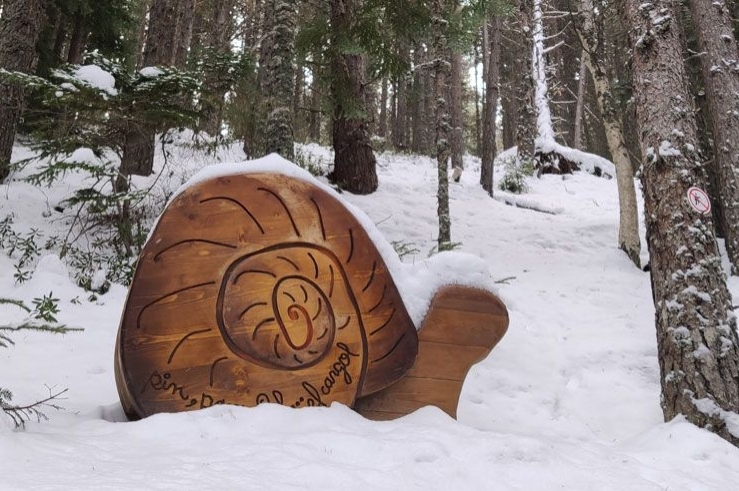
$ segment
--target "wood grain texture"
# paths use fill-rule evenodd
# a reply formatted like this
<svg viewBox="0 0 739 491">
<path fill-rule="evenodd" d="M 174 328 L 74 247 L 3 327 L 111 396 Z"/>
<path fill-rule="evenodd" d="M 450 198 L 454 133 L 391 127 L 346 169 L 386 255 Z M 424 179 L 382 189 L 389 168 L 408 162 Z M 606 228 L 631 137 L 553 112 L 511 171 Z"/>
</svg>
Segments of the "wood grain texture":
<svg viewBox="0 0 739 491">
<path fill-rule="evenodd" d="M 116 380 L 122 404 L 129 417 L 138 418 L 157 413 L 198 409 L 221 403 L 251 406 L 264 402 L 275 402 L 295 407 L 325 405 L 337 401 L 351 406 L 358 396 L 371 394 L 396 382 L 412 367 L 418 348 L 418 337 L 386 266 L 363 228 L 336 198 L 310 183 L 275 174 L 248 174 L 216 178 L 190 187 L 167 207 L 142 252 L 122 317 L 116 348 Z"/>
<path fill-rule="evenodd" d="M 449 286 L 440 290 L 432 300 L 430 309 L 419 332 L 419 350 L 414 366 L 401 380 L 385 389 L 357 400 L 354 406 L 355 410 L 369 419 L 378 420 L 395 419 L 428 405 L 437 406 L 455 419 L 458 401 L 465 378 L 471 366 L 485 358 L 505 334 L 509 322 L 507 310 L 502 302 L 492 293 L 477 289 L 459 286 Z"/>
</svg>

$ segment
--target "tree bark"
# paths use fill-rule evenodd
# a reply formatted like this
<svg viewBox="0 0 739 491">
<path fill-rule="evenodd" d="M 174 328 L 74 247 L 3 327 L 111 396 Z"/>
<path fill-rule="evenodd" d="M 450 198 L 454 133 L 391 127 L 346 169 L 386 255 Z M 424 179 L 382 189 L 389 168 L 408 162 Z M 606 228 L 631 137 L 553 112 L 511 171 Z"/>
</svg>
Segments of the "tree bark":
<svg viewBox="0 0 739 491">
<path fill-rule="evenodd" d="M 432 5 L 432 48 L 434 59 L 434 72 L 435 76 L 434 95 L 436 102 L 435 127 L 435 140 L 438 171 L 437 212 L 439 222 L 438 251 L 451 250 L 451 223 L 449 207 L 448 174 L 448 163 L 451 151 L 449 139 L 451 133 L 450 116 L 447 109 L 446 96 L 448 89 L 447 77 L 450 70 L 447 35 L 448 35 L 445 4 L 445 0 L 433 0 Z"/>
<path fill-rule="evenodd" d="M 176 37 L 175 35 L 176 47 L 174 55 L 174 66 L 182 70 L 186 69 L 188 61 L 193 33 L 193 27 L 195 15 L 196 4 L 196 0 L 180 0 L 179 4 Z"/>
<path fill-rule="evenodd" d="M 312 74 L 311 91 L 311 111 L 309 119 L 309 134 L 310 140 L 319 143 L 321 140 L 321 117 L 322 113 L 321 90 L 319 77 L 315 67 Z"/>
<path fill-rule="evenodd" d="M 516 129 L 516 141 L 518 158 L 521 165 L 535 167 L 535 142 L 537 134 L 537 111 L 535 103 L 535 90 L 533 74 L 533 22 L 534 0 L 517 0 L 516 15 L 519 31 L 519 46 L 515 54 L 515 69 L 518 76 L 516 91 L 518 125 Z"/>
<path fill-rule="evenodd" d="M 87 36 L 86 23 L 86 18 L 81 12 L 77 12 L 74 22 L 74 27 L 71 35 L 67 58 L 67 62 L 73 64 L 81 64 L 85 47 L 85 40 Z"/>
<path fill-rule="evenodd" d="M 413 81 L 412 102 L 411 106 L 412 114 L 412 136 L 411 149 L 413 153 L 419 154 L 427 152 L 426 137 L 426 132 L 427 122 L 424 120 L 426 116 L 425 108 L 426 80 L 425 69 L 422 65 L 425 58 L 424 48 L 420 43 L 414 48 L 413 61 Z"/>
<path fill-rule="evenodd" d="M 388 91 L 388 81 L 387 77 L 383 77 L 381 84 L 381 92 L 380 105 L 379 116 L 378 129 L 377 133 L 379 137 L 385 138 L 387 134 L 387 113 Z"/>
<path fill-rule="evenodd" d="M 149 15 L 152 0 L 142 0 L 139 6 L 139 19 L 136 49 L 136 68 L 143 68 L 144 56 L 144 50 L 146 42 Z"/>
<path fill-rule="evenodd" d="M 690 0 L 690 4 L 694 28 L 700 50 L 705 54 L 701 58 L 704 81 L 709 105 L 710 123 L 713 135 L 715 165 L 718 175 L 718 189 L 723 207 L 725 243 L 731 266 L 731 273 L 735 275 L 739 274 L 739 51 L 733 33 L 729 8 L 724 2 L 718 1 Z"/>
<path fill-rule="evenodd" d="M 612 86 L 607 75 L 604 61 L 602 57 L 602 48 L 608 41 L 599 36 L 596 27 L 594 9 L 592 0 L 582 0 L 579 20 L 577 28 L 582 46 L 582 62 L 590 72 L 594 85 L 598 103 L 603 119 L 608 145 L 616 170 L 620 214 L 619 227 L 619 248 L 624 251 L 636 266 L 640 266 L 640 243 L 638 223 L 638 210 L 632 169 L 624 138 L 619 105 L 614 96 L 616 88 Z"/>
<path fill-rule="evenodd" d="M 407 79 L 405 73 L 398 75 L 396 86 L 396 101 L 397 107 L 396 112 L 395 125 L 393 128 L 393 143 L 395 148 L 399 150 L 407 150 L 408 146 L 408 108 L 409 104 Z M 407 61 L 408 55 L 408 48 L 404 43 L 398 49 L 400 58 Z"/>
<path fill-rule="evenodd" d="M 464 168 L 463 156 L 464 152 L 464 139 L 463 124 L 462 101 L 462 55 L 459 51 L 453 50 L 451 54 L 451 67 L 450 88 L 451 95 L 450 114 L 452 130 L 451 137 L 451 162 L 452 168 Z"/>
<path fill-rule="evenodd" d="M 236 2 L 235 0 L 220 0 L 205 5 L 203 16 L 205 24 L 205 31 L 202 36 L 207 49 L 207 56 L 215 57 L 224 55 L 229 53 L 231 49 L 231 38 L 234 28 L 233 10 Z M 221 73 L 220 66 L 207 71 L 204 78 L 204 90 L 201 103 L 201 128 L 211 136 L 219 136 L 223 118 L 224 100 L 228 87 L 222 80 L 228 78 L 228 74 Z"/>
<path fill-rule="evenodd" d="M 267 119 L 265 131 L 265 153 L 277 153 L 288 160 L 294 160 L 294 148 L 293 115 L 291 109 L 291 105 L 294 89 L 294 79 L 293 62 L 294 58 L 295 4 L 293 0 L 268 0 L 266 8 L 271 12 L 265 25 L 267 37 L 264 42 L 266 47 L 263 85 L 267 103 Z"/>
<path fill-rule="evenodd" d="M 154 66 L 172 66 L 175 60 L 178 8 L 178 2 L 174 0 L 153 0 L 149 16 L 149 22 L 142 63 L 143 67 Z M 121 178 L 118 180 L 117 189 L 125 189 L 126 176 L 134 175 L 149 176 L 153 171 L 153 167 L 155 143 L 155 129 L 135 124 L 128 131 L 125 137 L 120 169 Z"/>
<path fill-rule="evenodd" d="M 582 138 L 584 118 L 585 92 L 587 87 L 586 80 L 588 69 L 585 60 L 585 52 L 581 56 L 579 72 L 577 96 L 576 101 L 576 108 L 574 128 L 573 149 L 582 150 L 583 146 L 583 138 Z"/>
<path fill-rule="evenodd" d="M 488 26 L 490 42 L 489 51 L 489 58 L 487 71 L 485 102 L 483 108 L 483 125 L 481 171 L 480 182 L 483 187 L 491 197 L 494 191 L 493 178 L 493 166 L 496 153 L 496 127 L 495 120 L 497 111 L 499 94 L 499 80 L 501 45 L 501 21 L 499 16 L 494 16 Z"/>
<path fill-rule="evenodd" d="M 360 0 L 330 0 L 331 43 L 330 62 L 331 93 L 333 105 L 332 133 L 333 137 L 334 163 L 333 180 L 343 189 L 356 194 L 368 194 L 374 192 L 378 185 L 375 156 L 372 150 L 363 103 L 365 101 L 364 64 L 363 55 L 353 50 L 346 52 L 340 48 L 352 39 L 354 27 L 353 23 L 356 19 Z"/>
<path fill-rule="evenodd" d="M 634 81 L 633 86 L 641 139 L 642 167 L 641 178 L 644 192 L 646 225 L 651 265 L 652 286 L 656 312 L 656 325 L 662 389 L 662 409 L 666 421 L 682 413 L 691 422 L 716 433 L 734 444 L 739 446 L 739 434 L 726 424 L 727 417 L 739 411 L 739 352 L 735 316 L 723 272 L 710 214 L 701 214 L 691 207 L 687 198 L 690 187 L 705 187 L 703 164 L 697 150 L 696 127 L 687 86 L 676 8 L 678 3 L 670 0 L 654 0 L 647 4 L 640 0 L 626 0 L 626 12 L 633 52 Z"/>
<path fill-rule="evenodd" d="M 2 15 L 0 19 L 0 68 L 10 71 L 18 71 L 31 74 L 34 66 L 35 54 L 35 45 L 44 22 L 45 4 L 44 0 L 5 0 Z M 17 126 L 21 115 L 23 103 L 23 93 L 21 87 L 16 84 L 0 83 L 0 184 L 6 179 L 10 172 L 10 163 Z"/>
<path fill-rule="evenodd" d="M 501 76 L 500 85 L 505 89 L 500 92 L 500 101 L 502 112 L 502 131 L 503 149 L 509 149 L 516 145 L 516 134 L 518 111 L 515 89 L 517 85 L 516 73 L 516 54 L 520 49 L 516 41 L 521 34 L 516 30 L 510 17 L 501 19 L 502 28 L 501 43 Z"/>
</svg>

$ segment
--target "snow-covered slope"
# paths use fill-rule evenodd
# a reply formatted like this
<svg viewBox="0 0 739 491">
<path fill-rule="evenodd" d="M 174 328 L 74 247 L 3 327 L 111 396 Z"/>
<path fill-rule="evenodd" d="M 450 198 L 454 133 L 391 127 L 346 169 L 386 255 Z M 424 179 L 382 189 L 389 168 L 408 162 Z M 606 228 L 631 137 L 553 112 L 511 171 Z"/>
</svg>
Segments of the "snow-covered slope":
<svg viewBox="0 0 739 491">
<path fill-rule="evenodd" d="M 649 278 L 616 249 L 618 213 L 615 182 L 580 173 L 573 176 L 547 176 L 529 181 L 530 192 L 518 200 L 555 214 L 514 207 L 488 197 L 479 187 L 479 161 L 470 157 L 460 183 L 451 183 L 452 240 L 461 243 L 460 251 L 482 257 L 488 271 L 481 273 L 472 258 L 462 255 L 426 257 L 436 242 L 436 171 L 432 161 L 420 156 L 380 155 L 380 188 L 373 196 L 342 196 L 369 216 L 388 241 L 399 241 L 420 250 L 396 270 L 405 295 L 424 297 L 437 277 L 474 276 L 469 282 L 495 282 L 512 318 L 508 333 L 489 357 L 471 370 L 460 401 L 458 422 L 431 407 L 396 421 L 379 423 L 366 420 L 345 407 L 290 409 L 268 404 L 253 409 L 223 406 L 192 413 L 158 415 L 136 423 L 123 422 L 113 376 L 113 354 L 116 331 L 126 292 L 119 285 L 93 303 L 70 279 L 65 266 L 53 255 L 41 260 L 31 281 L 15 286 L 12 260 L 0 253 L 0 296 L 30 301 L 51 291 L 61 299 L 60 321 L 86 330 L 61 336 L 26 332 L 15 336 L 16 347 L 0 350 L 0 386 L 12 389 L 18 404 L 45 396 L 48 387 L 69 388 L 64 411 L 47 411 L 50 421 L 28 424 L 25 431 L 13 431 L 9 419 L 0 417 L 0 489 L 283 489 L 334 490 L 346 489 L 659 490 L 699 490 L 734 489 L 739 481 L 739 451 L 719 438 L 679 419 L 664 424 L 659 406 L 659 378 Z M 18 227 L 63 227 L 45 212 L 76 184 L 71 175 L 65 184 L 43 192 L 17 181 L 0 188 L 0 217 L 15 212 Z M 176 151 L 167 174 L 156 183 L 158 192 L 166 197 L 209 159 Z M 3 305 L 0 318 L 14 321 L 20 314 Z M 312 146 L 303 151 L 326 157 L 328 150 Z M 422 317 L 422 306 L 409 305 L 414 319 Z M 237 151 L 218 158 L 236 160 Z"/>
</svg>

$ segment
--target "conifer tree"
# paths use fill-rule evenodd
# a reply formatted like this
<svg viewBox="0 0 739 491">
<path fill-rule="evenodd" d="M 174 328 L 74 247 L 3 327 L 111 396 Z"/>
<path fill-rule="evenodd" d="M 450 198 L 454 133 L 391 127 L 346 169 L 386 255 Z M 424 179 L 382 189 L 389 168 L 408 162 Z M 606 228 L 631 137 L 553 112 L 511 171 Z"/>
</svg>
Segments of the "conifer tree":
<svg viewBox="0 0 739 491">
<path fill-rule="evenodd" d="M 689 200 L 694 187 L 705 188 L 703 162 L 698 150 L 696 129 L 683 61 L 676 3 L 669 0 L 626 0 L 625 7 L 633 52 L 633 87 L 640 133 L 642 160 L 641 171 L 654 302 L 662 390 L 661 405 L 666 422 L 681 414 L 694 424 L 710 430 L 739 446 L 739 432 L 726 422 L 739 414 L 739 342 L 731 299 L 725 280 L 711 216 L 691 207 Z"/>
<path fill-rule="evenodd" d="M 359 14 L 363 0 L 330 0 L 330 18 L 331 38 L 329 54 L 330 58 L 330 83 L 333 108 L 332 130 L 333 134 L 334 160 L 333 180 L 344 189 L 357 194 L 368 194 L 377 190 L 378 182 L 376 168 L 376 160 L 371 145 L 366 111 L 364 107 L 366 84 L 365 76 L 366 62 L 366 54 L 357 50 L 358 44 L 357 22 L 360 18 Z"/>
<path fill-rule="evenodd" d="M 436 103 L 435 136 L 436 153 L 438 172 L 437 211 L 439 223 L 438 248 L 439 251 L 451 249 L 451 223 L 449 207 L 448 172 L 449 160 L 451 154 L 450 137 L 452 131 L 446 95 L 449 89 L 447 78 L 450 72 L 448 34 L 449 36 L 448 23 L 449 9 L 446 0 L 433 0 L 431 7 L 432 22 L 431 35 L 431 47 L 434 58 L 433 64 L 435 81 L 434 88 L 434 96 Z"/>
<path fill-rule="evenodd" d="M 33 70 L 35 58 L 34 48 L 42 28 L 45 12 L 46 2 L 42 0 L 5 0 L 0 18 L 0 69 L 29 73 Z M 21 113 L 23 102 L 23 91 L 18 84 L 0 82 L 0 184 L 10 173 L 10 162 L 17 126 Z"/>
<path fill-rule="evenodd" d="M 632 166 L 626 145 L 622 120 L 622 108 L 617 99 L 616 80 L 608 74 L 607 44 L 611 41 L 604 37 L 606 31 L 602 25 L 597 25 L 593 0 L 582 0 L 577 26 L 577 30 L 582 46 L 582 61 L 592 77 L 599 107 L 603 118 L 608 145 L 616 170 L 620 212 L 619 227 L 619 248 L 623 250 L 637 267 L 640 265 L 640 243 L 638 223 L 638 213 Z M 601 8 L 599 19 L 601 23 L 604 14 Z"/>
<path fill-rule="evenodd" d="M 731 263 L 731 272 L 735 275 L 739 275 L 739 49 L 732 31 L 731 14 L 726 3 L 718 1 L 711 2 L 694 0 L 689 2 L 691 9 L 694 29 L 702 55 L 700 59 L 703 69 L 703 76 L 709 107 L 710 124 L 712 131 L 715 168 L 719 175 L 718 190 L 723 206 L 723 231 L 725 235 L 727 252 Z"/>
<path fill-rule="evenodd" d="M 153 0 L 151 10 L 149 14 L 149 22 L 143 58 L 143 67 L 166 66 L 174 66 L 176 61 L 178 2 L 174 0 Z M 120 169 L 122 176 L 137 175 L 149 175 L 153 172 L 155 128 L 137 121 L 131 121 L 131 126 L 126 134 Z"/>
<path fill-rule="evenodd" d="M 265 132 L 265 153 L 277 153 L 289 160 L 293 160 L 294 156 L 293 144 L 294 140 L 293 119 L 291 104 L 294 93 L 294 38 L 296 7 L 295 2 L 290 0 L 267 0 L 265 8 L 269 10 L 266 15 L 265 36 L 263 43 L 263 71 L 262 80 L 263 92 L 266 99 L 266 110 L 267 116 Z"/>
</svg>

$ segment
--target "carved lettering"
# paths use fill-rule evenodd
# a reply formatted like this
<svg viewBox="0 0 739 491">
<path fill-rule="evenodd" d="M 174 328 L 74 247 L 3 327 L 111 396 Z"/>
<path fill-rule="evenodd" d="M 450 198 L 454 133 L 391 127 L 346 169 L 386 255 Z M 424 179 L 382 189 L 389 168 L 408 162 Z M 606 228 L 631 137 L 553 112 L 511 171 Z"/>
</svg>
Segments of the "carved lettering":
<svg viewBox="0 0 739 491">
<path fill-rule="evenodd" d="M 302 381 L 301 386 L 306 393 L 289 406 L 295 408 L 306 406 L 311 407 L 328 405 L 323 400 L 323 396 L 328 396 L 336 385 L 338 380 L 343 380 L 347 386 L 352 385 L 354 381 L 349 370 L 353 358 L 359 357 L 359 354 L 353 352 L 345 343 L 340 342 L 335 345 L 341 351 L 325 377 L 322 384 L 318 387 L 307 381 Z M 266 393 L 260 393 L 256 399 L 256 404 L 267 403 L 271 403 L 284 404 L 283 394 L 279 390 L 274 390 L 271 395 Z"/>
<path fill-rule="evenodd" d="M 200 410 L 214 405 L 226 403 L 225 399 L 216 399 L 211 395 L 205 392 L 201 393 L 199 399 L 190 397 L 185 391 L 185 387 L 172 380 L 169 371 L 162 374 L 155 370 L 151 374 L 149 378 L 142 388 L 141 394 L 143 394 L 150 388 L 156 391 L 165 392 L 178 397 L 183 401 L 188 401 L 184 408 L 190 408 L 199 403 Z"/>
</svg>

